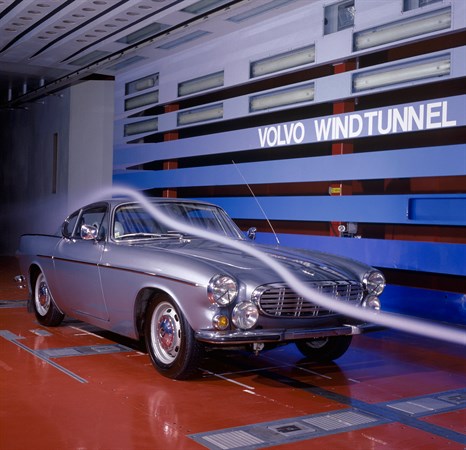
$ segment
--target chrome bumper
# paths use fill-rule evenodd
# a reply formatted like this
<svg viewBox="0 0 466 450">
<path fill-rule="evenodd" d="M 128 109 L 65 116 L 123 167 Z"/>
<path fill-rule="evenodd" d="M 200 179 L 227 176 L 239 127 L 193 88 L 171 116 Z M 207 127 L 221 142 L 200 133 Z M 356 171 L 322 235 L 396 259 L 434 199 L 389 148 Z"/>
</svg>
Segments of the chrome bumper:
<svg viewBox="0 0 466 450">
<path fill-rule="evenodd" d="M 238 345 L 258 342 L 269 343 L 274 343 L 325 337 L 347 335 L 354 335 L 381 330 L 385 328 L 375 324 L 348 325 L 350 324 L 336 327 L 308 329 L 294 329 L 290 330 L 282 329 L 263 330 L 265 329 L 245 331 L 238 330 L 230 331 L 222 331 L 202 330 L 195 333 L 195 338 L 200 341 L 211 344 Z"/>
</svg>

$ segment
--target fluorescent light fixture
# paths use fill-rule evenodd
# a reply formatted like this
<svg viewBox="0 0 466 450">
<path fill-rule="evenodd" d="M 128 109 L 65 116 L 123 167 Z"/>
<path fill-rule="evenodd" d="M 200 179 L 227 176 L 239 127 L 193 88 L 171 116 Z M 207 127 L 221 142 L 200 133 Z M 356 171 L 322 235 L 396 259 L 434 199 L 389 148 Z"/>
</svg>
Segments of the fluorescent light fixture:
<svg viewBox="0 0 466 450">
<path fill-rule="evenodd" d="M 195 15 L 202 14 L 216 7 L 226 3 L 231 0 L 201 0 L 185 8 L 181 9 L 181 11 L 193 14 Z"/>
<path fill-rule="evenodd" d="M 124 125 L 124 136 L 132 136 L 132 135 L 144 133 L 152 131 L 158 131 L 158 118 L 153 119 L 132 123 Z"/>
<path fill-rule="evenodd" d="M 357 92 L 412 81 L 443 76 L 450 74 L 451 64 L 449 53 L 434 58 L 424 59 L 404 64 L 398 64 L 392 67 L 376 70 L 361 72 L 357 74 L 353 75 L 353 92 Z"/>
<path fill-rule="evenodd" d="M 70 65 L 83 66 L 88 65 L 95 61 L 103 58 L 109 55 L 111 53 L 109 52 L 96 50 L 86 55 L 69 62 Z"/>
<path fill-rule="evenodd" d="M 158 85 L 159 78 L 159 74 L 157 73 L 133 81 L 125 84 L 125 94 L 127 95 L 142 91 L 148 89 L 152 88 Z"/>
<path fill-rule="evenodd" d="M 274 0 L 266 4 L 253 8 L 249 9 L 242 13 L 229 17 L 227 20 L 237 23 L 239 23 L 249 19 L 265 13 L 273 9 L 278 8 L 284 5 L 292 2 L 297 0 Z"/>
<path fill-rule="evenodd" d="M 256 61 L 251 63 L 250 72 L 251 79 L 252 78 L 268 74 L 297 67 L 306 64 L 315 62 L 315 45 L 310 45 L 298 49 L 282 53 Z"/>
<path fill-rule="evenodd" d="M 157 47 L 158 48 L 163 49 L 167 49 L 165 50 L 171 49 L 200 38 L 206 35 L 211 34 L 211 32 L 199 30 L 198 30 L 168 42 Z"/>
<path fill-rule="evenodd" d="M 428 33 L 445 29 L 450 28 L 451 24 L 451 8 L 448 7 L 399 21 L 358 32 L 354 34 L 354 50 L 361 50 L 388 43 L 417 36 Z"/>
<path fill-rule="evenodd" d="M 125 100 L 125 111 L 133 109 L 152 104 L 158 103 L 159 99 L 159 91 L 154 91 L 149 93 L 141 95 L 136 96 Z"/>
<path fill-rule="evenodd" d="M 406 11 L 414 9 L 419 8 L 443 1 L 444 0 L 404 0 L 403 3 L 403 11 Z"/>
<path fill-rule="evenodd" d="M 148 58 L 146 58 L 138 55 L 136 56 L 130 57 L 123 60 L 114 65 L 109 67 L 108 69 L 114 71 L 118 71 L 128 67 L 129 66 L 140 62 L 146 59 Z"/>
<path fill-rule="evenodd" d="M 178 96 L 183 96 L 203 91 L 214 88 L 223 86 L 224 82 L 224 71 L 220 71 L 204 76 L 189 80 L 179 83 L 178 88 Z"/>
<path fill-rule="evenodd" d="M 258 95 L 250 97 L 250 112 L 254 112 L 274 108 L 298 104 L 314 100 L 314 91 L 315 93 L 314 83 L 310 83 L 290 88 L 282 89 L 265 94 Z"/>
<path fill-rule="evenodd" d="M 117 40 L 117 42 L 127 44 L 133 44 L 142 40 L 150 37 L 162 31 L 168 27 L 168 25 L 160 23 L 154 22 L 149 25 L 142 28 L 122 38 Z"/>
<path fill-rule="evenodd" d="M 178 113 L 177 120 L 179 126 L 184 125 L 212 120 L 219 119 L 223 117 L 223 104 L 221 103 L 210 105 L 210 106 L 184 111 Z"/>
</svg>

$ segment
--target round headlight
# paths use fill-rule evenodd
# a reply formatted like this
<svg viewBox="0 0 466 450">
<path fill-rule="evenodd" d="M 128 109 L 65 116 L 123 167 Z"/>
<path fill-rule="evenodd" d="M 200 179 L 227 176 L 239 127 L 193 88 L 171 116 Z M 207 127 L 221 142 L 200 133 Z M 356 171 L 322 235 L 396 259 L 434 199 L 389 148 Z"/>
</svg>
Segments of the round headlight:
<svg viewBox="0 0 466 450">
<path fill-rule="evenodd" d="M 232 322 L 236 327 L 244 330 L 252 328 L 256 323 L 259 317 L 259 312 L 257 308 L 253 303 L 249 302 L 241 302 L 235 306 L 232 313 Z"/>
<path fill-rule="evenodd" d="M 219 305 L 220 306 L 225 306 L 233 302 L 236 298 L 238 294 L 238 286 L 236 281 L 232 277 L 225 275 L 220 274 L 213 277 L 210 281 L 207 289 L 208 293 L 208 297 L 211 302 Z"/>
<path fill-rule="evenodd" d="M 385 287 L 385 279 L 382 273 L 378 271 L 372 271 L 366 274 L 363 281 L 368 294 L 379 295 L 382 293 Z"/>
</svg>

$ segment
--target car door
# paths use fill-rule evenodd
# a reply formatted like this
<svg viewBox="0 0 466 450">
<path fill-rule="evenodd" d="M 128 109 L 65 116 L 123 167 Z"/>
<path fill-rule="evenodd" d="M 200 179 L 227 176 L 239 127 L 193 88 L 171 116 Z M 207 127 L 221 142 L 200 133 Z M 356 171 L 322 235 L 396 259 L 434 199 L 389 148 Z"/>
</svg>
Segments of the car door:
<svg viewBox="0 0 466 450">
<path fill-rule="evenodd" d="M 72 215 L 68 221 L 69 237 L 63 238 L 57 246 L 54 253 L 55 290 L 58 294 L 61 303 L 68 314 L 75 317 L 90 316 L 107 322 L 109 317 L 102 291 L 99 267 L 105 247 L 105 241 L 104 237 L 108 229 L 108 204 L 100 203 L 86 207 Z M 81 239 L 81 225 L 90 225 L 98 228 L 98 238 L 89 240 Z"/>
</svg>

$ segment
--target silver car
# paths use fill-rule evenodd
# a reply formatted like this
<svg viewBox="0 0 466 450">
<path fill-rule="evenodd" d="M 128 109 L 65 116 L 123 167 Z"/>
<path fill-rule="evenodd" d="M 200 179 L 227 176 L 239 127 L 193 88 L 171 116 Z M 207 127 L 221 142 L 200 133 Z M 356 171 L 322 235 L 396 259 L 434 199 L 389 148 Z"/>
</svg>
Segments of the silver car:
<svg viewBox="0 0 466 450">
<path fill-rule="evenodd" d="M 16 279 L 29 287 L 31 308 L 42 325 L 58 327 L 66 315 L 136 340 L 144 340 L 153 365 L 162 374 L 173 379 L 185 379 L 193 375 L 205 350 L 214 347 L 243 346 L 257 353 L 265 347 L 294 342 L 305 356 L 318 361 L 330 361 L 343 355 L 351 343 L 352 335 L 378 329 L 375 325 L 357 321 L 311 302 L 294 292 L 268 265 L 239 248 L 244 244 L 261 250 L 282 264 L 300 280 L 339 301 L 376 310 L 380 308 L 379 296 L 385 287 L 384 277 L 380 271 L 355 261 L 327 254 L 275 246 L 258 245 L 247 238 L 223 209 L 210 203 L 187 200 L 160 198 L 151 200 L 151 205 L 178 223 L 191 225 L 230 239 L 224 244 L 168 227 L 139 203 L 125 199 L 113 199 L 87 205 L 67 217 L 57 235 L 22 235 L 18 254 L 22 274 Z"/>
</svg>

